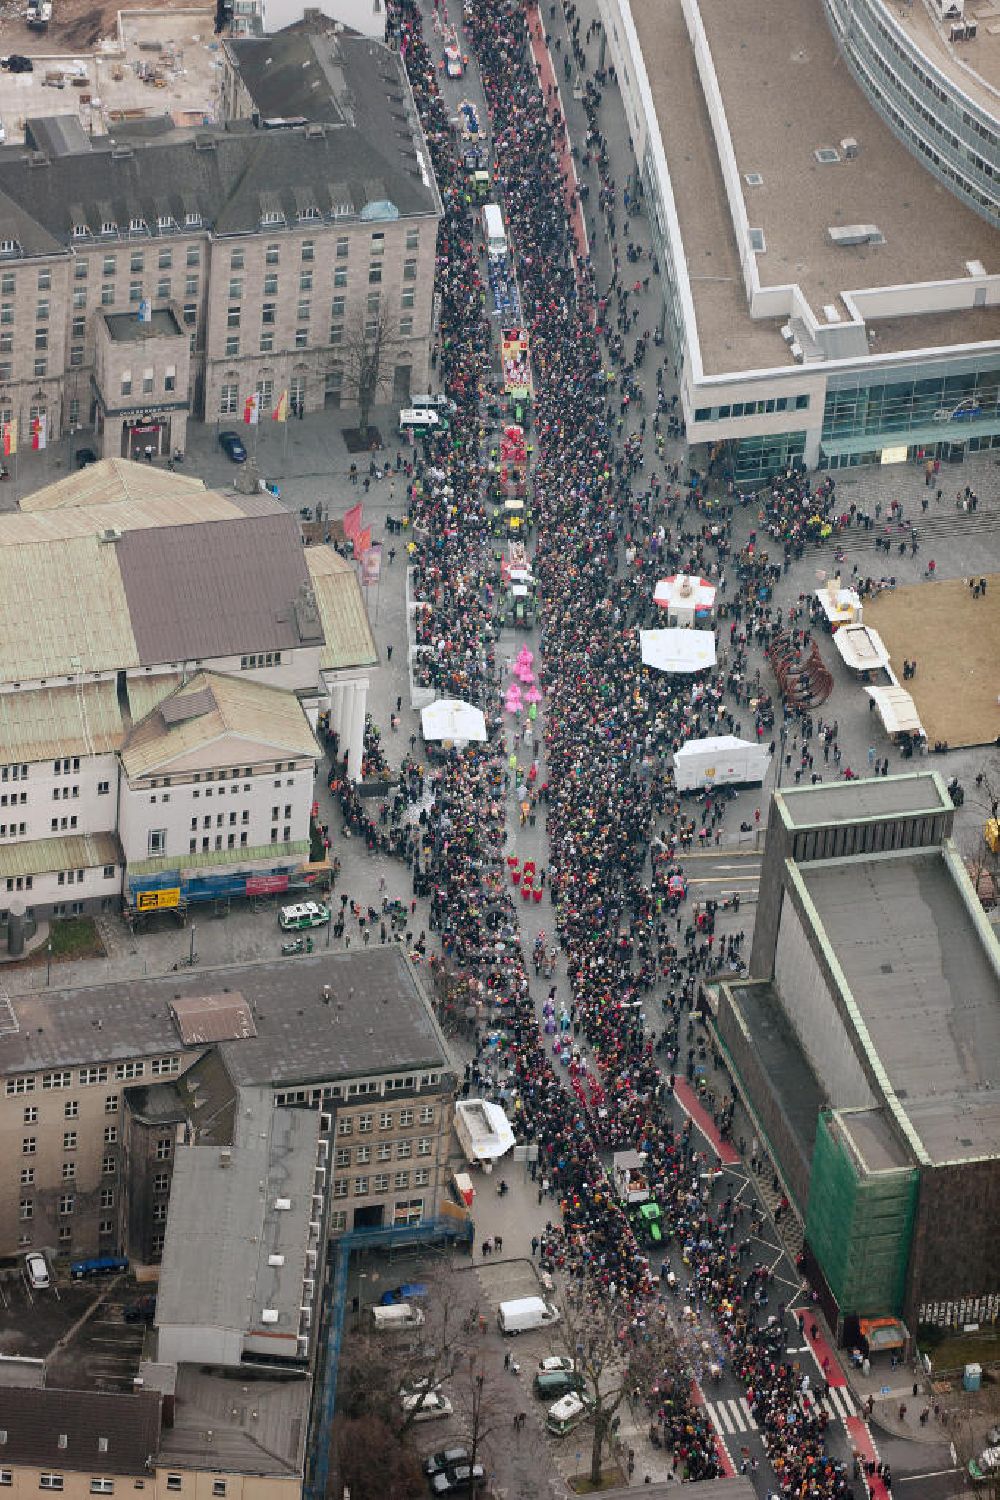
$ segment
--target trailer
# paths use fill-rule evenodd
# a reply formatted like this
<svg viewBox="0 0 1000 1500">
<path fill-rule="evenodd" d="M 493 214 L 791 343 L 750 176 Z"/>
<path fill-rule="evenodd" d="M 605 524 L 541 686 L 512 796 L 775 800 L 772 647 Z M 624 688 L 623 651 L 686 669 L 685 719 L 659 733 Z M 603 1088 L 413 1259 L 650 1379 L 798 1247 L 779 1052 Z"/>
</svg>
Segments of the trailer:
<svg viewBox="0 0 1000 1500">
<path fill-rule="evenodd" d="M 628 1205 L 638 1205 L 647 1202 L 650 1197 L 650 1186 L 645 1154 L 632 1150 L 615 1153 L 613 1157 L 613 1181 L 620 1198 Z"/>
<path fill-rule="evenodd" d="M 517 404 L 527 407 L 530 403 L 533 393 L 529 342 L 527 330 L 522 327 L 503 328 L 501 335 L 501 353 L 504 391 L 510 407 Z"/>
<path fill-rule="evenodd" d="M 692 791 L 724 785 L 752 785 L 764 783 L 770 759 L 769 751 L 763 746 L 731 736 L 719 736 L 689 741 L 674 754 L 674 780 L 677 791 Z"/>
</svg>

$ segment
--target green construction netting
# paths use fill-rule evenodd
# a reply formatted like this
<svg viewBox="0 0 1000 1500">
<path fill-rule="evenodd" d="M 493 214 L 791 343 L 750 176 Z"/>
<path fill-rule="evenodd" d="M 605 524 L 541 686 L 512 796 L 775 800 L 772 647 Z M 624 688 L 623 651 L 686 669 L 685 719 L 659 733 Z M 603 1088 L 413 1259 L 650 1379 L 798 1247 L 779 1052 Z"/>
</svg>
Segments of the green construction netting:
<svg viewBox="0 0 1000 1500">
<path fill-rule="evenodd" d="M 822 1112 L 819 1118 L 811 1169 L 806 1236 L 840 1308 L 861 1315 L 901 1315 L 919 1179 L 916 1168 L 865 1174 L 858 1168 L 829 1112 Z"/>
</svg>

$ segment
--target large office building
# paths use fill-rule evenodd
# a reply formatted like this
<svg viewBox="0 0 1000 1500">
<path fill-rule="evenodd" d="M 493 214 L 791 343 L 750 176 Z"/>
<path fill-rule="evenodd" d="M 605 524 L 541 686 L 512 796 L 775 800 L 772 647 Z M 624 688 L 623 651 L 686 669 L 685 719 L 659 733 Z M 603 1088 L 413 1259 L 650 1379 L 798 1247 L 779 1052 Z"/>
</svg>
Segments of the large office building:
<svg viewBox="0 0 1000 1500">
<path fill-rule="evenodd" d="M 826 468 L 950 459 L 1000 444 L 1000 211 L 997 194 L 1000 49 L 988 26 L 961 19 L 961 2 L 891 7 L 880 0 L 843 4 L 838 0 L 753 0 L 737 8 L 727 0 L 601 0 L 606 39 L 619 78 L 665 290 L 664 325 L 678 375 L 681 405 L 697 467 L 713 461 L 740 484 L 797 466 Z"/>
<path fill-rule="evenodd" d="M 21 511 L 0 516 L 0 908 L 4 920 L 16 903 L 37 917 L 136 907 L 143 892 L 171 891 L 178 903 L 279 888 L 307 876 L 316 767 L 322 753 L 315 732 L 321 716 L 338 732 L 350 775 L 360 775 L 368 681 L 377 653 L 354 568 L 327 545 L 304 547 L 298 519 L 266 492 L 214 494 L 195 478 L 118 459 L 99 462 L 25 499 Z"/>
<path fill-rule="evenodd" d="M 188 419 L 241 423 L 248 399 L 257 396 L 261 420 L 268 422 L 286 394 L 292 414 L 351 404 L 356 395 L 356 350 L 382 330 L 379 399 L 401 401 L 428 382 L 436 234 L 441 202 L 402 60 L 380 42 L 340 31 L 322 18 L 263 42 L 233 42 L 226 55 L 222 89 L 224 122 L 195 129 L 161 118 L 107 120 L 105 134 L 90 134 L 75 114 L 26 121 L 24 143 L 0 147 L 0 417 L 23 451 L 71 433 L 91 432 L 102 457 L 168 455 L 185 446 Z"/>
<path fill-rule="evenodd" d="M 782 790 L 772 797 L 748 980 L 720 985 L 717 1024 L 727 1056 L 804 1226 L 806 1250 L 831 1316 L 887 1314 L 922 1322 L 978 1321 L 1000 1312 L 1000 1095 L 1000 945 L 979 903 L 951 835 L 954 811 L 940 776 L 926 773 Z"/>
</svg>

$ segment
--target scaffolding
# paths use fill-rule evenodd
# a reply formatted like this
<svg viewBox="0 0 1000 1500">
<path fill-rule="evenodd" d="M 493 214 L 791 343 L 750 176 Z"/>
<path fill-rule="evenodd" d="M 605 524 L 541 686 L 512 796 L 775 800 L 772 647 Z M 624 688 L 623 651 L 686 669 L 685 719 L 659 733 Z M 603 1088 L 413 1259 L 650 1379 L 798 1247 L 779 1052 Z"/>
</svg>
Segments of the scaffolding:
<svg viewBox="0 0 1000 1500">
<path fill-rule="evenodd" d="M 819 1115 L 811 1172 L 805 1236 L 842 1313 L 901 1316 L 916 1207 L 918 1179 L 917 1168 L 897 1168 L 868 1172 L 851 1151 L 836 1115 L 826 1110 Z"/>
</svg>

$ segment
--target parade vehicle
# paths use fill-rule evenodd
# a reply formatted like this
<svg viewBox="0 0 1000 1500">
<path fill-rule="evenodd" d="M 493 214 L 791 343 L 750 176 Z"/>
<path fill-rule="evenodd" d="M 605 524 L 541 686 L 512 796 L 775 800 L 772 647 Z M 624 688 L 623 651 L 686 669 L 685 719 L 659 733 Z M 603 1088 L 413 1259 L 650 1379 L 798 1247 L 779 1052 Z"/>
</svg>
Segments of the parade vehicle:
<svg viewBox="0 0 1000 1500">
<path fill-rule="evenodd" d="M 482 224 L 489 258 L 506 257 L 508 249 L 506 233 L 504 227 L 502 211 L 497 203 L 486 203 L 482 210 Z"/>
<path fill-rule="evenodd" d="M 533 383 L 531 369 L 529 338 L 526 330 L 521 327 L 503 328 L 501 335 L 501 359 L 504 391 L 509 411 L 513 415 L 516 407 L 524 414 L 530 409 L 533 393 Z"/>
<path fill-rule="evenodd" d="M 464 63 L 461 51 L 457 45 L 447 45 L 444 49 L 444 62 L 446 75 L 451 78 L 460 79 L 464 74 Z"/>
</svg>

